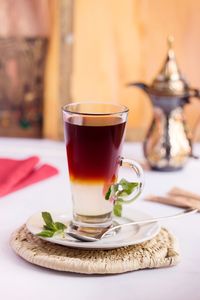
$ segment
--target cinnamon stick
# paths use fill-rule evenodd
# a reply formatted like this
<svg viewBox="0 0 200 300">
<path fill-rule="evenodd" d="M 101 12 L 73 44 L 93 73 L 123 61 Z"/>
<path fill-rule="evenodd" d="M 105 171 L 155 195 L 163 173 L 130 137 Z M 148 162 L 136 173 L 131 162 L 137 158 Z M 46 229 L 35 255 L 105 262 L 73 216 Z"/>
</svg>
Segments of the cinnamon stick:
<svg viewBox="0 0 200 300">
<path fill-rule="evenodd" d="M 177 187 L 173 187 L 168 193 L 168 195 L 173 196 L 183 196 L 181 197 L 192 199 L 190 198 L 200 201 L 200 195 L 196 194 L 191 192 Z"/>
<path fill-rule="evenodd" d="M 186 197 L 180 196 L 169 196 L 163 197 L 165 196 L 159 196 L 151 195 L 146 197 L 145 196 L 145 200 L 151 201 L 154 202 L 158 202 L 163 204 L 172 205 L 174 206 L 186 208 L 187 207 L 196 208 L 200 210 L 200 201 L 193 198 Z"/>
</svg>

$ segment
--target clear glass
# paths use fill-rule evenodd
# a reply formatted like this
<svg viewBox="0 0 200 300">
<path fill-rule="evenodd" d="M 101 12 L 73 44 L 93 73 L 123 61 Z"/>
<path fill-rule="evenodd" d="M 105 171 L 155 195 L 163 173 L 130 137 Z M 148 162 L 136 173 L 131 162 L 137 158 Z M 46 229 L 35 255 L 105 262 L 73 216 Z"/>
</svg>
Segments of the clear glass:
<svg viewBox="0 0 200 300">
<path fill-rule="evenodd" d="M 112 217 L 113 203 L 104 198 L 111 184 L 116 183 L 118 176 L 118 170 L 120 166 L 127 165 L 133 169 L 141 183 L 135 193 L 135 196 L 142 192 L 143 184 L 142 180 L 143 176 L 141 167 L 136 163 L 130 160 L 121 159 L 121 152 L 125 134 L 125 130 L 128 113 L 128 109 L 124 106 L 115 104 L 103 103 L 82 103 L 73 103 L 66 105 L 62 108 L 63 113 L 65 140 L 69 174 L 72 193 L 73 209 L 73 225 L 89 230 L 108 227 L 112 224 Z"/>
</svg>

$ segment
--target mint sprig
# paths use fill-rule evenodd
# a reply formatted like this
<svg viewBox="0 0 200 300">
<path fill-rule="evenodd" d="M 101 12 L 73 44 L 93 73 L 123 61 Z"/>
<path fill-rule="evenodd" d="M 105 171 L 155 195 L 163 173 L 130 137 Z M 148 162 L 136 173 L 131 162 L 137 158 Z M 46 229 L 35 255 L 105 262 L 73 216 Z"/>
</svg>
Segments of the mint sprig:
<svg viewBox="0 0 200 300">
<path fill-rule="evenodd" d="M 54 222 L 50 213 L 48 212 L 42 212 L 42 217 L 45 223 L 43 226 L 43 228 L 44 230 L 37 234 L 37 236 L 44 237 L 52 237 L 56 234 L 63 234 L 64 236 L 64 230 L 67 228 L 66 225 L 60 222 Z"/>
<path fill-rule="evenodd" d="M 115 216 L 120 217 L 121 217 L 122 211 L 122 205 L 124 204 L 133 202 L 137 197 L 127 200 L 124 200 L 124 196 L 125 198 L 131 195 L 134 190 L 138 188 L 139 184 L 138 182 L 130 182 L 123 178 L 118 182 L 120 183 L 113 184 L 110 186 L 105 196 L 105 199 L 108 200 L 113 201 L 113 212 Z"/>
</svg>

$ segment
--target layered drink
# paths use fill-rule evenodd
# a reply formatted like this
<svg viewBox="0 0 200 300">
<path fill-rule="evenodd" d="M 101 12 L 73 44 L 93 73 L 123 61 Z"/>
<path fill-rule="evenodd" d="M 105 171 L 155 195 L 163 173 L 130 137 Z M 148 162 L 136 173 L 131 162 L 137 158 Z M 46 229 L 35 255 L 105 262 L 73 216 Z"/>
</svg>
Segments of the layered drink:
<svg viewBox="0 0 200 300">
<path fill-rule="evenodd" d="M 106 115 L 83 115 L 69 114 L 64 118 L 65 130 L 65 137 L 67 157 L 73 200 L 74 220 L 78 222 L 84 222 L 94 224 L 110 222 L 113 205 L 111 202 L 105 199 L 105 195 L 112 183 L 116 182 L 122 145 L 124 137 L 125 127 L 125 120 L 119 114 L 115 116 Z"/>
</svg>

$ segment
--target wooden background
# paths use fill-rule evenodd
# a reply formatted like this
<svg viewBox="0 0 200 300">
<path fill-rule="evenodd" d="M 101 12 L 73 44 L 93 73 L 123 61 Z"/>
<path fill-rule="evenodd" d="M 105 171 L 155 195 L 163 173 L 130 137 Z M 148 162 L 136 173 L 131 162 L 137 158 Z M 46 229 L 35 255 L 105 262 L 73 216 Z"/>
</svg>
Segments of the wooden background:
<svg viewBox="0 0 200 300">
<path fill-rule="evenodd" d="M 58 115 L 59 103 L 73 101 L 108 101 L 126 104 L 130 109 L 127 138 L 134 140 L 142 140 L 151 121 L 152 115 L 152 106 L 148 97 L 136 89 L 125 87 L 129 81 L 143 81 L 150 83 L 157 74 L 164 60 L 167 51 L 166 40 L 168 35 L 172 34 L 176 40 L 174 46 L 181 71 L 192 85 L 200 88 L 200 20 L 199 16 L 200 6 L 200 0 L 74 0 L 52 0 L 51 5 L 53 7 L 52 12 L 53 28 L 47 66 L 47 71 L 45 101 L 46 113 L 44 135 L 51 138 L 58 138 L 62 135 L 60 127 L 62 125 Z M 194 99 L 192 104 L 185 108 L 186 118 L 192 131 L 196 126 L 195 139 L 200 139 L 200 130 L 196 127 L 200 118 L 200 101 Z M 59 85 L 59 78 L 63 78 L 62 61 L 67 65 L 69 70 L 65 75 L 65 81 L 61 80 L 64 87 Z M 67 16 L 68 22 L 61 25 Z M 62 27 L 62 35 L 60 29 Z"/>
</svg>

